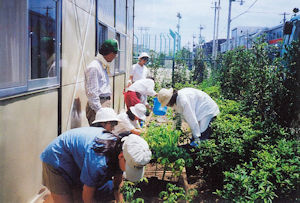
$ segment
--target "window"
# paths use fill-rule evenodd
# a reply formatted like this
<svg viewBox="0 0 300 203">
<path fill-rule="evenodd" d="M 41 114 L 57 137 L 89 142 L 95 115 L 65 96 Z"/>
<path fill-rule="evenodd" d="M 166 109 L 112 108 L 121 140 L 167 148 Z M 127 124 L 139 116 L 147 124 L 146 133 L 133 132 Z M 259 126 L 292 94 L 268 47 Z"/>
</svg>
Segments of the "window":
<svg viewBox="0 0 300 203">
<path fill-rule="evenodd" d="M 127 16 L 126 18 L 127 12 L 127 1 L 123 0 L 108 1 L 104 1 L 98 0 L 97 3 L 97 9 L 96 13 L 97 13 L 96 23 L 97 29 L 96 27 L 97 32 L 96 39 L 96 52 L 98 53 L 99 48 L 106 39 L 111 38 L 115 38 L 119 43 L 119 51 L 117 56 L 111 64 L 110 70 L 112 74 L 124 73 L 126 69 L 126 28 Z M 133 5 L 132 8 L 133 10 Z"/>
<path fill-rule="evenodd" d="M 126 2 L 125 0 L 116 0 L 116 28 L 119 32 L 126 33 Z"/>
<path fill-rule="evenodd" d="M 116 38 L 119 43 L 119 50 L 118 55 L 115 60 L 115 73 L 121 73 L 125 72 L 126 62 L 126 36 L 122 34 L 118 33 L 117 32 Z"/>
<path fill-rule="evenodd" d="M 59 5 L 60 1 L 54 0 L 46 0 L 40 1 L 34 0 L 30 0 L 28 8 L 29 8 L 29 52 L 29 71 L 30 75 L 29 78 L 28 87 L 30 90 L 42 88 L 52 86 L 59 84 L 59 79 L 58 81 L 60 50 L 59 51 L 60 33 L 60 26 L 58 14 Z"/>
<path fill-rule="evenodd" d="M 134 34 L 133 33 L 133 18 L 134 14 L 133 13 L 134 11 L 133 7 L 134 3 L 133 5 L 133 0 L 127 0 L 128 9 L 127 10 L 127 31 L 126 33 L 130 35 Z"/>
<path fill-rule="evenodd" d="M 97 10 L 98 20 L 102 20 L 100 21 L 103 22 L 112 27 L 114 27 L 114 12 L 115 8 L 114 1 L 100 0 L 98 0 L 97 3 Z"/>
<path fill-rule="evenodd" d="M 27 46 L 26 34 L 27 26 L 26 15 L 27 5 L 26 1 L 12 0 L 10 1 L 1 1 L 0 12 L 0 27 L 6 32 L 1 32 L 0 39 L 0 81 L 0 97 L 6 96 L 18 93 L 26 90 L 26 86 L 27 78 L 26 74 L 27 72 L 26 68 Z"/>
<path fill-rule="evenodd" d="M 49 77 L 53 77 L 57 76 L 57 72 L 55 64 L 56 54 L 55 48 L 56 46 L 56 2 L 52 0 L 37 1 L 31 0 L 29 3 L 29 25 L 30 41 L 29 39 L 31 74 L 31 79 L 45 78 Z"/>
<path fill-rule="evenodd" d="M 108 38 L 107 33 L 108 35 L 108 30 L 106 26 L 100 23 L 96 24 L 98 25 L 97 28 L 97 33 L 96 38 L 97 36 L 96 43 L 96 56 L 99 52 L 98 51 L 104 41 Z"/>
<path fill-rule="evenodd" d="M 60 26 L 58 26 L 58 17 L 61 1 L 53 0 L 45 0 L 41 1 L 33 0 L 24 1 L 14 0 L 3 2 L 0 8 L 0 27 L 6 28 L 7 32 L 3 32 L 0 37 L 1 52 L 0 57 L 1 66 L 0 73 L 0 97 L 8 96 L 33 90 L 47 87 L 59 84 L 58 75 L 59 55 L 60 57 L 58 44 L 60 37 Z"/>
</svg>

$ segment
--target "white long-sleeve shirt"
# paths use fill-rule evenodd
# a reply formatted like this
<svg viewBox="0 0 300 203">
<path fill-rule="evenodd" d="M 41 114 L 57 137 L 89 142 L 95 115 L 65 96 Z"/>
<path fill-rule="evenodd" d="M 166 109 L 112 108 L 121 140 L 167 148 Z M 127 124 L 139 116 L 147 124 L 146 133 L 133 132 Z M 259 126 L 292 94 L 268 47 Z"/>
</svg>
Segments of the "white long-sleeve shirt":
<svg viewBox="0 0 300 203">
<path fill-rule="evenodd" d="M 131 121 L 133 120 L 130 120 L 126 112 L 122 112 L 124 113 L 120 113 L 117 117 L 121 120 L 119 121 L 117 126 L 114 127 L 113 133 L 117 135 L 123 132 L 130 131 L 135 129 L 140 128 L 140 126 L 137 120 Z"/>
<path fill-rule="evenodd" d="M 100 98 L 98 97 L 104 97 L 111 96 L 111 88 L 109 80 L 109 77 L 106 70 L 102 67 L 102 65 L 99 60 L 95 59 L 88 66 L 86 71 L 85 72 L 85 87 L 86 93 L 88 100 L 89 105 L 96 113 L 101 107 Z"/>
<path fill-rule="evenodd" d="M 152 79 L 141 79 L 132 84 L 127 90 L 130 91 L 137 92 L 141 94 L 141 103 L 145 104 L 146 106 L 147 102 L 147 96 L 155 96 L 156 94 L 156 92 L 154 90 L 155 83 L 154 82 Z"/>
<path fill-rule="evenodd" d="M 211 119 L 220 113 L 219 109 L 216 103 L 209 95 L 202 91 L 192 88 L 184 88 L 179 90 L 175 105 L 174 106 L 175 111 L 183 115 L 183 117 L 189 125 L 192 131 L 193 136 L 200 137 L 202 132 L 204 132 L 207 128 Z"/>
</svg>

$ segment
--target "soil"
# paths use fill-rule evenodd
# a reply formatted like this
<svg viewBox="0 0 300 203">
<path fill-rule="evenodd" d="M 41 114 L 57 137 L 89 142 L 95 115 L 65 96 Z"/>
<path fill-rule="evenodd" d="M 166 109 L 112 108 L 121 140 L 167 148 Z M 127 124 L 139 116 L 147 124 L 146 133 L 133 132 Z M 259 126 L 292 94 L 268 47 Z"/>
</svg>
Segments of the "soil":
<svg viewBox="0 0 300 203">
<path fill-rule="evenodd" d="M 148 178 L 148 183 L 142 182 L 137 185 L 141 190 L 140 192 L 136 192 L 135 198 L 140 198 L 144 199 L 145 203 L 159 203 L 163 202 L 159 197 L 159 193 L 162 191 L 166 191 L 166 187 L 168 183 L 174 184 L 180 187 L 183 187 L 186 191 L 190 189 L 196 189 L 198 192 L 198 196 L 192 201 L 197 203 L 214 202 L 220 202 L 216 196 L 212 195 L 210 190 L 205 187 L 205 183 L 201 177 L 200 178 L 201 171 L 196 170 L 194 167 L 186 168 L 182 173 L 180 177 L 176 177 L 172 176 L 172 172 L 167 170 L 163 176 L 163 168 L 160 164 L 152 163 L 148 164 L 144 176 Z M 178 201 L 181 202 L 186 202 L 184 201 Z"/>
<path fill-rule="evenodd" d="M 159 198 L 159 193 L 162 191 L 166 191 L 166 185 L 169 183 L 175 184 L 178 186 L 183 187 L 186 191 L 189 189 L 196 189 L 198 192 L 198 196 L 192 201 L 196 203 L 217 202 L 222 202 L 217 196 L 213 195 L 211 190 L 206 186 L 205 181 L 201 178 L 202 170 L 200 169 L 197 170 L 194 166 L 189 167 L 185 167 L 185 169 L 180 177 L 173 177 L 171 171 L 168 171 L 167 170 L 163 178 L 163 167 L 160 165 L 155 163 L 151 163 L 146 166 L 145 176 L 148 180 L 148 183 L 143 182 L 138 185 L 142 192 L 136 192 L 135 197 L 139 197 L 144 199 L 145 203 L 150 203 L 163 202 Z M 191 132 L 189 127 L 186 122 L 182 121 L 181 129 L 185 135 L 185 139 L 181 140 L 182 145 L 180 146 L 189 151 L 190 147 L 188 138 L 191 137 Z M 167 120 L 166 116 L 154 116 L 152 112 L 146 119 L 146 127 L 150 122 L 154 121 L 158 123 L 165 123 L 172 122 Z M 191 154 L 192 158 L 195 155 Z M 195 157 L 192 159 L 195 160 Z"/>
</svg>

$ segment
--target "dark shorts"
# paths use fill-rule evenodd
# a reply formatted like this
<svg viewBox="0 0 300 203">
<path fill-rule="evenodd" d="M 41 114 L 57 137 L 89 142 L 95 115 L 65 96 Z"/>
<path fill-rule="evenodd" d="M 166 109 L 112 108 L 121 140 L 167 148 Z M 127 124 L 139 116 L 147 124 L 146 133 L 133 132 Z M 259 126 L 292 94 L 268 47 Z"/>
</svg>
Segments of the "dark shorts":
<svg viewBox="0 0 300 203">
<path fill-rule="evenodd" d="M 96 112 L 90 107 L 88 103 L 87 102 L 86 109 L 86 116 L 88 120 L 89 125 L 91 126 L 92 122 L 95 120 Z M 100 102 L 103 108 L 104 107 L 111 107 L 111 99 L 109 98 L 110 99 L 106 98 L 104 99 L 100 98 Z"/>
<path fill-rule="evenodd" d="M 42 184 L 47 187 L 50 191 L 52 193 L 60 195 L 72 195 L 72 188 L 69 183 L 65 180 L 60 171 L 59 171 L 52 166 L 48 164 L 43 162 L 42 167 L 43 167 L 42 172 Z"/>
<path fill-rule="evenodd" d="M 80 193 L 81 198 L 82 188 L 81 186 L 75 186 L 71 185 L 65 180 L 60 171 L 59 171 L 52 166 L 48 164 L 43 162 L 42 179 L 42 184 L 48 188 L 50 192 L 59 195 L 74 195 L 74 192 Z M 98 188 L 95 192 L 95 199 L 100 202 L 105 201 L 113 200 L 114 199 L 113 186 L 113 182 L 111 179 L 102 186 Z"/>
</svg>

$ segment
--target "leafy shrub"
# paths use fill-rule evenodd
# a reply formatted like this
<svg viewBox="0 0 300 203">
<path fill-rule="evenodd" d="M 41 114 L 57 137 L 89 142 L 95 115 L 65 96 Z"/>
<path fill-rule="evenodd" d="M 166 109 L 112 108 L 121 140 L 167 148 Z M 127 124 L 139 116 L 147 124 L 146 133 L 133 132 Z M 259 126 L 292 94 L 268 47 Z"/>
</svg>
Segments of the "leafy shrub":
<svg viewBox="0 0 300 203">
<path fill-rule="evenodd" d="M 124 200 L 127 203 L 144 203 L 144 199 L 140 198 L 136 198 L 135 200 L 134 196 L 136 192 L 141 191 L 141 190 L 135 183 L 128 181 L 124 181 L 124 183 L 121 189 L 121 193 L 123 194 Z M 140 182 L 145 181 L 147 184 L 148 182 L 147 178 L 143 178 Z"/>
<path fill-rule="evenodd" d="M 297 68 L 299 69 L 300 65 L 300 44 L 294 44 L 288 49 L 288 53 L 285 55 L 284 60 L 280 58 L 273 59 L 270 55 L 271 50 L 268 45 L 260 40 L 258 40 L 251 50 L 240 48 L 227 52 L 223 57 L 222 65 L 218 74 L 221 88 L 221 91 L 225 98 L 239 101 L 244 104 L 243 112 L 254 119 L 262 122 L 265 124 L 275 123 L 286 126 L 290 126 L 292 120 L 297 118 L 297 106 L 300 102 L 299 95 L 297 96 L 296 91 L 300 88 L 299 81 L 296 80 Z M 270 127 L 267 125 L 263 125 L 264 129 Z"/>
<path fill-rule="evenodd" d="M 215 182 L 222 186 L 224 176 L 222 172 L 237 167 L 235 166 L 249 160 L 252 154 L 252 150 L 256 148 L 258 139 L 262 133 L 258 130 L 254 129 L 251 119 L 238 115 L 238 109 L 239 104 L 233 101 L 225 101 L 221 106 L 221 113 L 212 124 L 213 133 L 210 140 L 203 142 L 201 142 L 197 153 L 197 163 L 199 167 L 203 168 L 203 174 L 204 178 L 208 184 L 212 183 L 216 186 Z"/>
<path fill-rule="evenodd" d="M 192 165 L 192 160 L 189 154 L 184 149 L 179 147 L 178 144 L 181 132 L 177 130 L 174 130 L 172 124 L 158 125 L 154 123 L 150 123 L 146 135 L 144 135 L 145 139 L 148 143 L 153 155 L 153 160 L 155 160 L 160 164 L 164 165 L 164 169 L 163 180 L 164 176 L 166 170 L 170 168 L 174 176 L 176 177 L 180 176 L 183 170 L 185 165 Z"/>
<path fill-rule="evenodd" d="M 299 149 L 296 147 L 299 145 L 299 141 L 288 141 L 284 139 L 278 141 L 277 145 L 265 145 L 263 150 L 255 150 L 255 156 L 252 157 L 250 162 L 239 165 L 234 169 L 229 171 L 224 172 L 225 178 L 225 184 L 222 190 L 217 190 L 216 194 L 226 199 L 236 202 L 251 202 L 259 200 L 263 200 L 265 202 L 271 202 L 278 197 L 288 199 L 291 201 L 295 201 L 297 197 L 296 196 L 297 190 L 300 182 L 299 179 L 300 170 Z"/>
<path fill-rule="evenodd" d="M 193 198 L 198 194 L 196 190 L 194 189 L 189 189 L 186 194 L 184 188 L 176 186 L 176 185 L 168 183 L 167 186 L 166 191 L 164 191 L 160 192 L 159 196 L 163 201 L 163 203 L 176 203 L 180 200 L 187 200 L 188 202 L 192 202 Z"/>
</svg>

